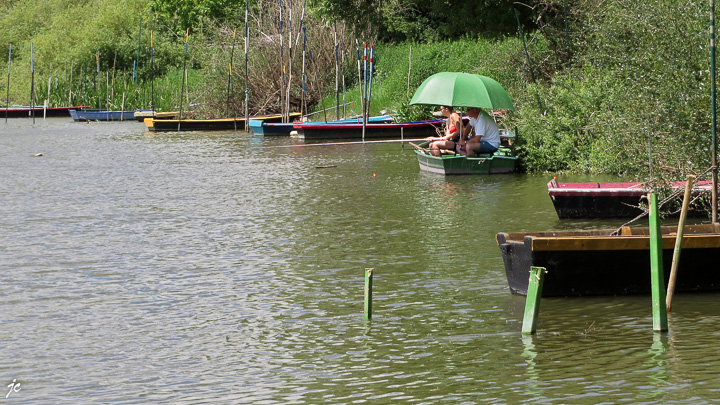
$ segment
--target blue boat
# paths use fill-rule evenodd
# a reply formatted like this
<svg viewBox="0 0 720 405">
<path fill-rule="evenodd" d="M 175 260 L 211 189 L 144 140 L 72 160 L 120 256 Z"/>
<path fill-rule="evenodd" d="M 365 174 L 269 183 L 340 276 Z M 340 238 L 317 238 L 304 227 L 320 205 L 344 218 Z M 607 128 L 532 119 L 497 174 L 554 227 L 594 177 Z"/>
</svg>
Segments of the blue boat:
<svg viewBox="0 0 720 405">
<path fill-rule="evenodd" d="M 250 130 L 256 135 L 270 136 L 283 135 L 289 135 L 294 129 L 294 123 L 275 123 L 265 122 L 261 120 L 250 120 L 249 124 Z M 363 120 L 359 117 L 357 118 L 340 120 L 312 122 L 312 124 L 322 125 L 339 124 L 361 124 Z M 388 115 L 368 117 L 368 122 L 375 123 L 391 123 L 393 120 L 392 116 Z"/>
<path fill-rule="evenodd" d="M 119 111 L 97 110 L 80 110 L 70 109 L 69 112 L 74 121 L 78 122 L 97 121 L 112 121 L 135 120 L 134 114 L 137 110 Z"/>
</svg>

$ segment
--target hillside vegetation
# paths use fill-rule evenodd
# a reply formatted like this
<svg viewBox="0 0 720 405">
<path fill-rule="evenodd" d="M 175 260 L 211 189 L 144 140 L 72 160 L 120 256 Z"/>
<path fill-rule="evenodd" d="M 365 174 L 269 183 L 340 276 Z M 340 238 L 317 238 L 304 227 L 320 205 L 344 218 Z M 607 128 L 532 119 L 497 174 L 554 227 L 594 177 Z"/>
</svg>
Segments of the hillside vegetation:
<svg viewBox="0 0 720 405">
<path fill-rule="evenodd" d="M 450 2 L 465 30 L 449 29 L 447 16 L 430 1 L 355 2 L 347 0 L 308 0 L 304 14 L 301 3 L 283 2 L 283 27 L 279 27 L 280 12 L 276 2 L 251 1 L 249 11 L 248 81 L 245 85 L 244 32 L 245 5 L 230 0 L 166 1 L 85 0 L 70 3 L 59 0 L 6 0 L 1 2 L 0 49 L 7 56 L 12 45 L 10 104 L 30 104 L 30 46 L 32 42 L 36 104 L 48 99 L 53 105 L 81 104 L 119 108 L 123 95 L 126 108 L 177 108 L 185 65 L 189 72 L 183 102 L 197 106 L 189 113 L 205 117 L 243 114 L 247 86 L 250 113 L 278 112 L 288 103 L 291 110 L 300 110 L 303 98 L 301 74 L 305 54 L 305 100 L 310 110 L 335 105 L 336 55 L 339 63 L 338 89 L 345 83 L 344 99 L 359 111 L 359 99 L 356 42 L 374 44 L 375 54 L 371 112 L 390 111 L 405 119 L 426 118 L 431 109 L 407 106 L 414 90 L 427 76 L 440 71 L 462 71 L 492 76 L 506 87 L 517 107 L 504 122 L 519 131 L 516 146 L 526 170 L 621 174 L 637 178 L 683 178 L 686 173 L 703 173 L 710 165 L 711 142 L 709 12 L 706 2 L 691 0 L 679 8 L 676 1 L 535 1 L 525 4 L 494 0 L 479 1 L 472 9 Z M 370 6 L 381 11 L 389 7 L 409 12 L 362 13 Z M 0 81 L 0 98 L 5 102 L 6 82 Z M 519 36 L 515 8 L 523 31 Z M 292 81 L 289 91 L 281 79 Z M 152 60 L 149 32 L 153 32 Z M 301 16 L 307 37 L 300 31 Z M 288 59 L 292 47 L 292 69 Z M 284 60 L 280 62 L 281 40 Z"/>
</svg>

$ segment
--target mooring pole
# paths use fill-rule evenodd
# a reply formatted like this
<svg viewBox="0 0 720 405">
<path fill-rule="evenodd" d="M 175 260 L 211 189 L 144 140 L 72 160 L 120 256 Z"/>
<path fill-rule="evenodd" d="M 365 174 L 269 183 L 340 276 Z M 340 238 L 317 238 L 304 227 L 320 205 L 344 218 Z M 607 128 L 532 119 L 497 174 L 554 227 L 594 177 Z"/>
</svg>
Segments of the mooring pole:
<svg viewBox="0 0 720 405">
<path fill-rule="evenodd" d="M 665 292 L 663 268 L 663 260 L 662 256 L 663 252 L 662 238 L 658 210 L 657 194 L 649 194 L 650 207 L 649 218 L 649 232 L 651 272 L 652 307 L 653 321 L 653 330 L 660 332 L 668 330 L 667 317 L 667 308 L 665 304 Z"/>
<path fill-rule="evenodd" d="M 530 270 L 529 280 L 522 329 L 522 334 L 534 334 L 536 331 L 537 320 L 539 312 L 544 276 L 546 269 L 542 267 L 536 267 L 532 266 Z"/>
<path fill-rule="evenodd" d="M 372 286 L 373 272 L 373 268 L 365 268 L 365 279 L 364 300 L 365 304 L 364 307 L 365 319 L 369 321 L 372 317 Z"/>
<path fill-rule="evenodd" d="M 717 192 L 718 184 L 717 161 L 716 110 L 716 54 L 714 19 L 714 0 L 710 0 L 710 39 L 711 61 L 710 67 L 711 87 L 711 124 L 712 152 L 712 172 L 711 217 L 712 223 L 717 223 L 717 216 L 718 199 Z"/>
<path fill-rule="evenodd" d="M 667 289 L 666 302 L 667 312 L 671 312 L 672 298 L 674 293 L 677 270 L 679 264 L 685 219 L 687 215 L 690 200 L 692 196 L 692 189 L 696 175 L 688 175 L 687 180 L 681 213 L 679 219 L 674 252 L 671 266 L 671 270 Z"/>
</svg>

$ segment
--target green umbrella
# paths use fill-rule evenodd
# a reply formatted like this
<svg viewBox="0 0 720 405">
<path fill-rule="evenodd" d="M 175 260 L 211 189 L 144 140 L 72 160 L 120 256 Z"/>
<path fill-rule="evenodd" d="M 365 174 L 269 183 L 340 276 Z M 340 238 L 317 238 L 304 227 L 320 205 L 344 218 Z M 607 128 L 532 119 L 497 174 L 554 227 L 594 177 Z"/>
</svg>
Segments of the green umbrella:
<svg viewBox="0 0 720 405">
<path fill-rule="evenodd" d="M 498 82 L 491 78 L 484 76 L 473 74 L 454 72 L 440 72 L 429 77 L 419 86 L 409 104 L 440 105 L 459 107 L 473 107 L 493 109 L 513 109 L 514 107 L 508 94 Z"/>
</svg>

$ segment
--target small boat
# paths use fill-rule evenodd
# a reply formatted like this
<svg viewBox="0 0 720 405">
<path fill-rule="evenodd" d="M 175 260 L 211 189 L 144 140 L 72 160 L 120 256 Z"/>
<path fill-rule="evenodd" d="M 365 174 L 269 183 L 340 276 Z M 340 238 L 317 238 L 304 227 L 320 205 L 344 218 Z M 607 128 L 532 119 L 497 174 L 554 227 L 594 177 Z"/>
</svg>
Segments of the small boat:
<svg viewBox="0 0 720 405">
<path fill-rule="evenodd" d="M 80 109 L 82 110 L 71 109 L 69 112 L 74 121 L 78 122 L 95 121 L 115 121 L 134 120 L 134 114 L 136 110 L 113 111 L 107 110 L 90 110 Z"/>
<path fill-rule="evenodd" d="M 136 111 L 133 116 L 138 121 L 143 123 L 146 118 L 167 119 L 173 119 L 177 118 L 179 114 L 177 111 L 167 112 L 148 110 L 142 110 L 140 111 Z"/>
<path fill-rule="evenodd" d="M 35 106 L 35 108 L 23 106 L 14 106 L 12 107 L 6 107 L 0 108 L 0 117 L 3 117 L 7 115 L 8 118 L 21 118 L 32 117 L 33 111 L 36 118 L 49 117 L 66 117 L 70 114 L 70 110 L 76 110 L 86 108 L 83 106 L 59 107 L 51 107 Z"/>
<path fill-rule="evenodd" d="M 547 185 L 549 194 L 559 219 L 574 218 L 632 218 L 644 212 L 639 208 L 640 200 L 651 191 L 652 185 L 640 182 L 627 182 L 603 183 L 597 182 L 575 183 L 559 183 L 554 177 Z M 712 181 L 699 181 L 693 186 L 693 195 L 711 191 Z M 692 207 L 688 214 L 692 216 L 702 216 L 707 215 L 707 210 L 703 208 Z M 681 190 L 685 188 L 685 182 L 674 182 L 669 186 L 674 190 Z"/>
<path fill-rule="evenodd" d="M 294 132 L 294 123 L 277 123 L 251 119 L 249 125 L 252 132 L 257 135 L 290 135 L 293 130 Z M 323 122 L 307 122 L 314 124 L 321 124 L 325 125 L 330 124 L 346 124 L 351 123 L 362 124 L 362 117 L 357 118 L 338 120 Z M 381 116 L 368 117 L 368 122 L 377 123 L 389 123 L 393 121 L 392 115 L 383 115 Z"/>
<path fill-rule="evenodd" d="M 510 292 L 527 296 L 527 291 L 531 266 L 544 267 L 546 271 L 542 291 L 542 296 L 570 296 L 647 294 L 651 293 L 650 247 L 649 228 L 622 227 L 617 234 L 612 230 L 593 230 L 497 233 L 496 240 L 501 251 Z M 703 224 L 699 225 L 688 225 L 684 227 L 675 291 L 680 293 L 720 291 L 720 272 L 716 270 L 720 259 L 720 224 Z M 665 283 L 667 285 L 677 232 L 677 226 L 661 226 Z"/>
<path fill-rule="evenodd" d="M 510 173 L 514 172 L 517 158 L 515 157 L 511 146 L 508 142 L 508 138 L 512 138 L 512 133 L 502 131 L 501 136 L 502 142 L 500 147 L 496 152 L 481 154 L 475 157 L 467 157 L 457 153 L 448 151 L 439 156 L 433 156 L 428 149 L 428 142 L 423 142 L 419 144 L 410 143 L 415 147 L 415 151 L 419 164 L 420 170 L 431 173 L 447 175 L 472 174 L 493 174 Z"/>
<path fill-rule="evenodd" d="M 436 128 L 442 125 L 444 120 L 436 119 L 434 120 L 394 123 L 368 123 L 365 127 L 365 133 L 364 137 L 367 139 L 398 139 L 403 138 L 407 139 L 428 137 L 437 135 Z M 337 124 L 323 123 L 306 123 L 294 122 L 294 130 L 296 131 L 307 140 L 326 139 L 356 139 L 358 140 L 363 138 L 363 123 L 341 123 Z"/>
<path fill-rule="evenodd" d="M 235 118 L 205 119 L 166 119 L 146 118 L 144 122 L 149 131 L 201 131 L 224 130 L 244 130 L 245 122 L 245 117 L 237 117 Z M 283 115 L 278 114 L 274 115 L 253 116 L 250 120 L 257 120 L 269 122 L 281 122 L 283 119 Z M 301 113 L 293 113 L 289 114 L 289 119 L 299 118 Z"/>
</svg>

